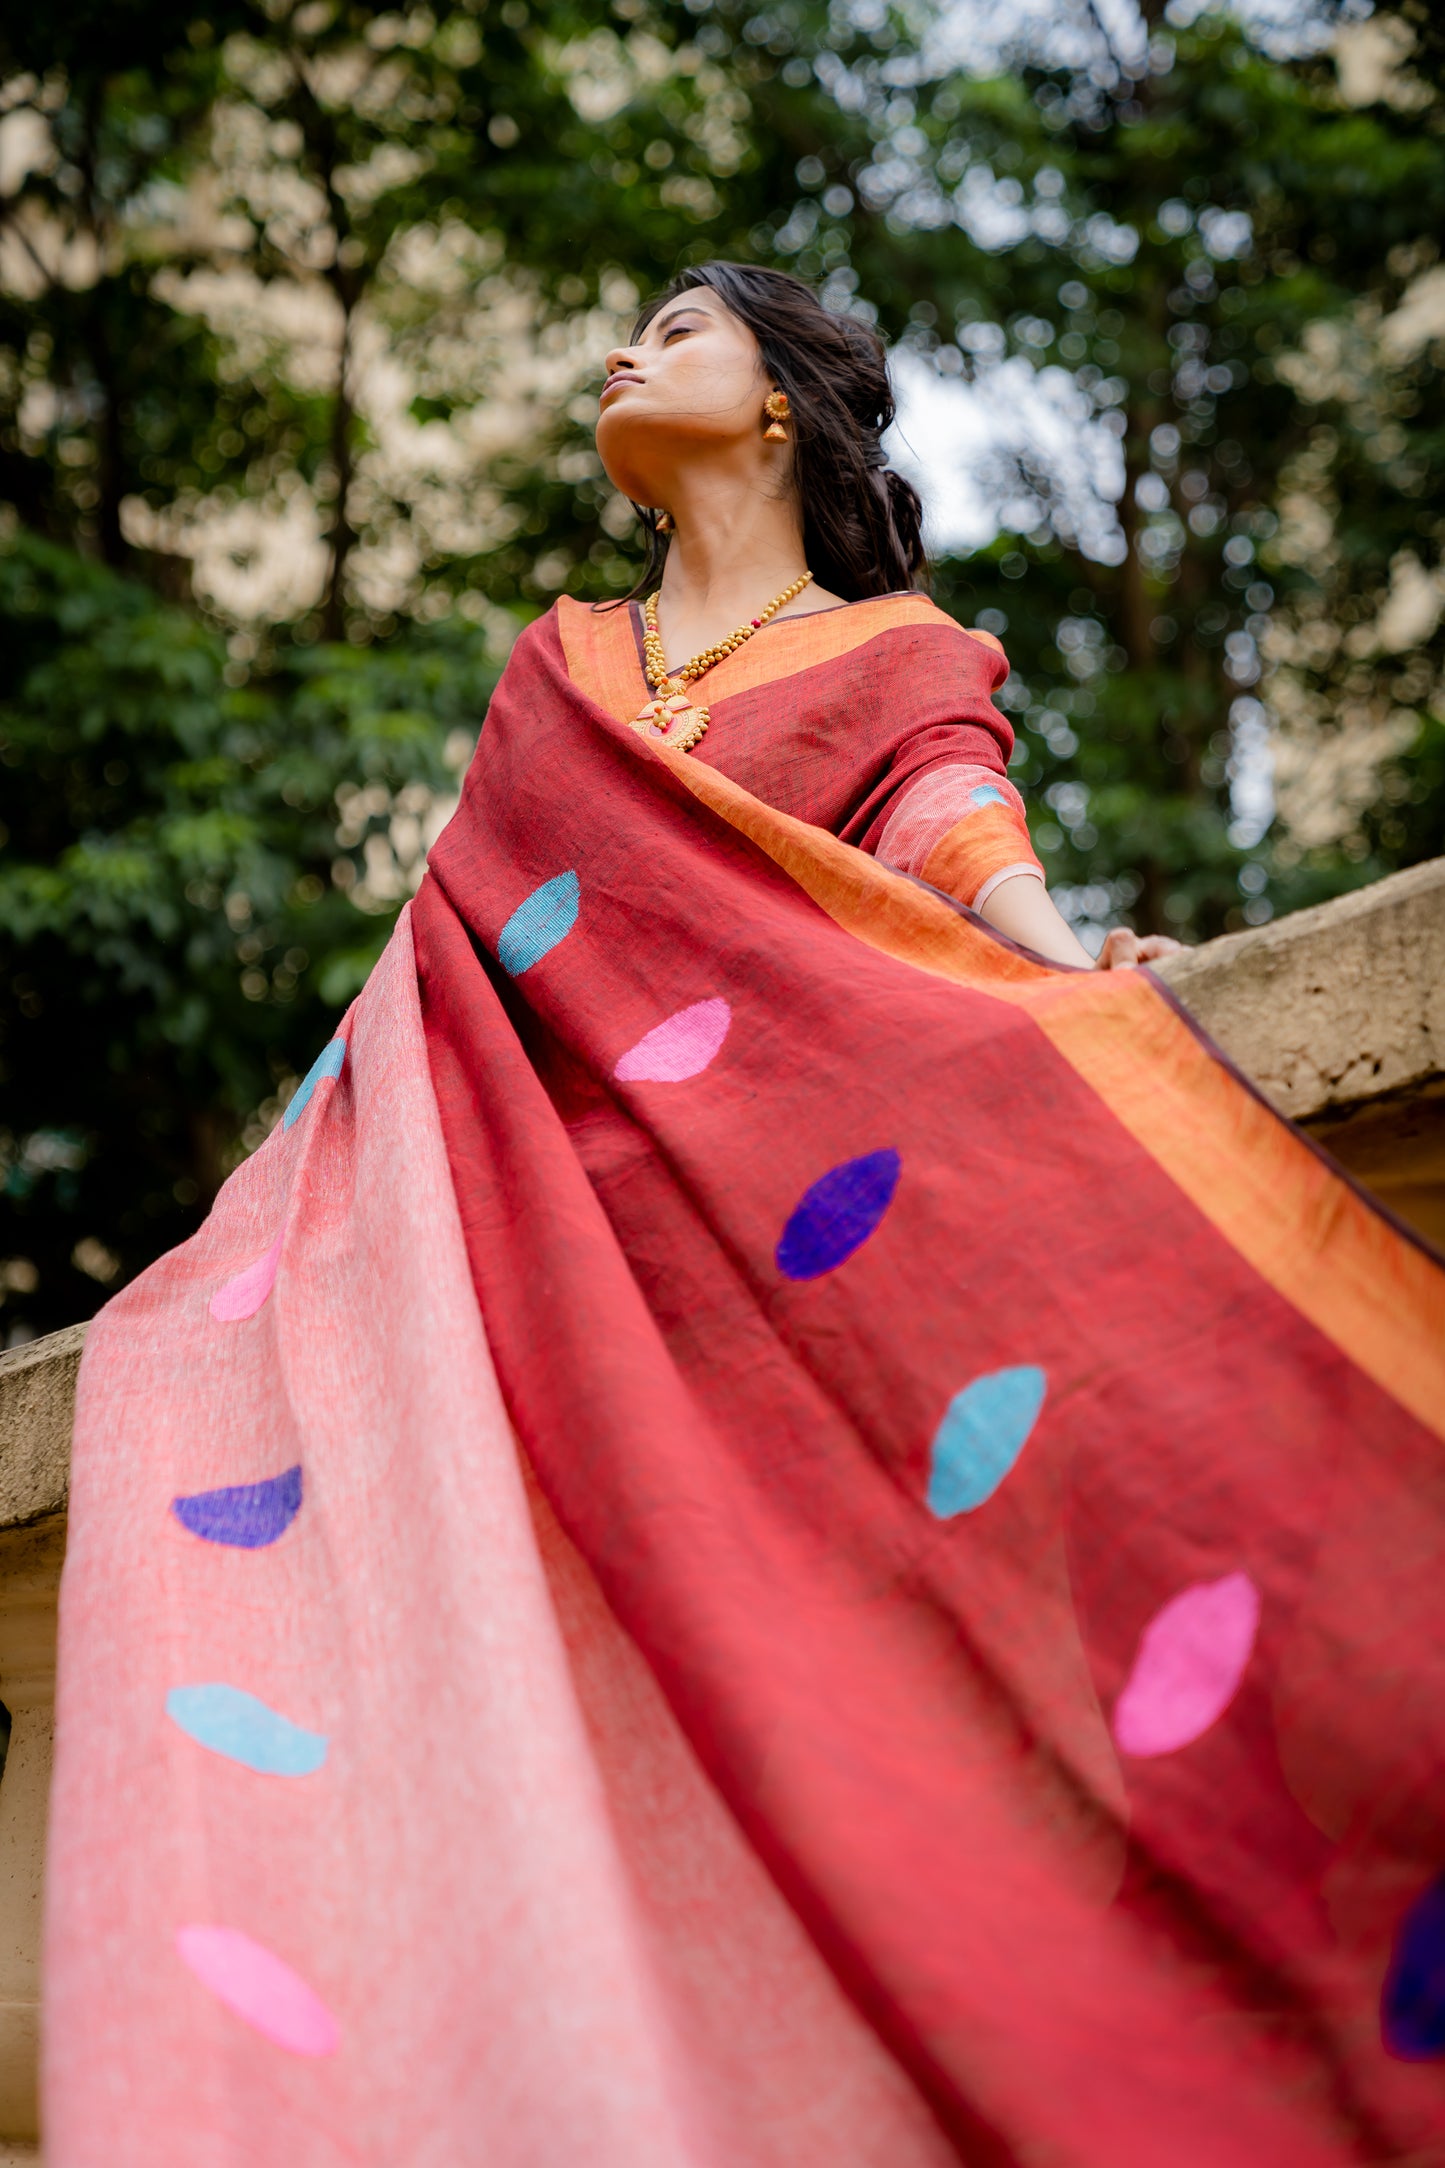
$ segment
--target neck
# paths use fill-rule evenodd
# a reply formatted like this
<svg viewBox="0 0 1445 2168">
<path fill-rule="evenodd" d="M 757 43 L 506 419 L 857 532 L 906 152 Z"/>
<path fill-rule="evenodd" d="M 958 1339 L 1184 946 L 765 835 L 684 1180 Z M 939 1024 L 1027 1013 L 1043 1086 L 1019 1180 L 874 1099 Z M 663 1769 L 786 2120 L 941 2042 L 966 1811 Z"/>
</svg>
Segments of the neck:
<svg viewBox="0 0 1445 2168">
<path fill-rule="evenodd" d="M 798 579 L 806 568 L 800 521 L 793 497 L 770 495 L 765 479 L 754 473 L 743 479 L 717 474 L 696 475 L 679 481 L 671 507 L 675 526 L 661 586 L 660 624 L 670 661 L 684 659 L 758 614 L 775 595 Z"/>
</svg>

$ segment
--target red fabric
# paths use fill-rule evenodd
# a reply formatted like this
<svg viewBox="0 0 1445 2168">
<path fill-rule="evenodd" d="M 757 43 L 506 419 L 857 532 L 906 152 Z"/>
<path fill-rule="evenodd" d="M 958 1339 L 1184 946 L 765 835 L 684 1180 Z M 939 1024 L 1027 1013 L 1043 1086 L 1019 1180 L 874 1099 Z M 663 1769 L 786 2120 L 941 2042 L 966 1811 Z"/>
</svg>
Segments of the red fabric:
<svg viewBox="0 0 1445 2168">
<path fill-rule="evenodd" d="M 760 686 L 714 698 L 706 691 L 712 720 L 702 757 L 771 807 L 792 814 L 873 852 L 902 791 L 932 769 L 965 762 L 1004 777 L 1015 737 L 1011 726 L 990 697 L 1009 675 L 1003 652 L 960 631 L 938 612 L 938 625 L 904 625 L 886 631 L 824 668 L 810 668 Z M 763 641 L 796 620 L 777 620 L 756 637 Z M 642 620 L 633 606 L 640 668 Z M 897 698 L 900 684 L 912 689 L 907 702 Z"/>
<path fill-rule="evenodd" d="M 779 1887 L 969 2161 L 1252 2168 L 1445 2157 L 1439 2068 L 1386 2055 L 1376 2015 L 1393 1943 L 1445 1854 L 1445 1696 L 1415 1687 L 1442 1639 L 1439 1597 L 1402 1599 L 1389 1531 L 1412 1526 L 1411 1589 L 1444 1587 L 1439 1442 L 1244 1262 L 1018 1008 L 919 971 L 856 941 L 570 683 L 550 620 L 525 635 L 493 702 L 458 814 L 435 850 L 413 917 L 429 1056 L 473 1272 L 505 1399 L 548 1497 Z M 897 634 L 746 705 L 747 750 L 715 754 L 753 792 L 867 837 L 902 763 L 916 774 L 958 706 L 929 682 L 927 648 Z M 1259 1640 L 1234 1701 L 1191 1745 L 1147 1759 L 1117 1757 L 1106 1724 L 1149 1623 L 1180 1591 L 1242 1574 L 1262 1598 Z M 930 1444 L 955 1394 L 981 1376 L 1025 1365 L 1047 1374 L 1045 1407 L 1015 1467 L 984 1506 L 943 1520 L 928 1510 Z M 778 1268 L 778 1240 L 801 1196 L 833 1167 L 889 1148 L 901 1155 L 898 1189 L 875 1233 L 831 1272 L 792 1280 Z M 711 1065 L 685 1082 L 618 1082 L 617 1060 L 669 1015 L 706 999 L 731 1004 L 729 1033 Z M 575 871 L 576 924 L 520 977 L 498 964 L 501 935 L 532 891 Z M 1331 1673 L 1331 1648 L 1371 1655 Z"/>
</svg>

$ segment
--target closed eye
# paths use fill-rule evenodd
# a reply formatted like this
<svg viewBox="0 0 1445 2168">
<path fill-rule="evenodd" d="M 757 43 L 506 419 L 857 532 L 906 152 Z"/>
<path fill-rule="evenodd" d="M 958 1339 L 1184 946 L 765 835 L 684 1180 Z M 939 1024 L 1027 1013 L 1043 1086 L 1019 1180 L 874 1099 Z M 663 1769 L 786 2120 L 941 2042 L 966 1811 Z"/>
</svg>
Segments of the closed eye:
<svg viewBox="0 0 1445 2168">
<path fill-rule="evenodd" d="M 678 308 L 664 317 L 654 328 L 660 344 L 667 344 L 675 331 L 693 331 L 701 328 L 701 318 L 690 309 Z"/>
</svg>

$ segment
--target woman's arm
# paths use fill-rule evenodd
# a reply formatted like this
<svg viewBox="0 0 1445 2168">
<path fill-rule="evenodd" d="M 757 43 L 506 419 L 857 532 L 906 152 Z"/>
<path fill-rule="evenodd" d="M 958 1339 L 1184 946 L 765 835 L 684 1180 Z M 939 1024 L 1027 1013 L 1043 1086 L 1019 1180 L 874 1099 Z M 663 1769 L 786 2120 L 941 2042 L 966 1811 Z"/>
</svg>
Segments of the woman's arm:
<svg viewBox="0 0 1445 2168">
<path fill-rule="evenodd" d="M 1088 968 L 1105 969 L 1127 967 L 1172 953 L 1182 944 L 1165 936 L 1140 937 L 1127 929 L 1115 928 L 1108 935 L 1098 958 L 1092 958 L 1059 912 L 1042 881 L 1027 873 L 1002 880 L 987 896 L 980 914 L 1001 932 L 1052 961 Z"/>
</svg>

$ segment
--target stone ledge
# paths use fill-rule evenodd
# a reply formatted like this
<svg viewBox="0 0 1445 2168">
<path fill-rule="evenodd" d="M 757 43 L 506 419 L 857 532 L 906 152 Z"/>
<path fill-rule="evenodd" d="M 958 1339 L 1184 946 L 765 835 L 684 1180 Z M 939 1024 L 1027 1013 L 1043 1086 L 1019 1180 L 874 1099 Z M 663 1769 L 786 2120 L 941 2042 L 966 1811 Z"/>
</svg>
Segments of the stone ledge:
<svg viewBox="0 0 1445 2168">
<path fill-rule="evenodd" d="M 1432 1079 L 1445 1079 L 1445 859 L 1436 859 L 1319 906 L 1171 957 L 1155 968 L 1209 1032 L 1281 1112 L 1306 1123 L 1393 1094 L 1421 1091 Z"/>
<path fill-rule="evenodd" d="M 1214 1039 L 1282 1113 L 1299 1122 L 1363 1186 L 1414 1230 L 1445 1250 L 1445 859 L 1436 859 L 1320 906 L 1170 958 L 1156 968 Z"/>
<path fill-rule="evenodd" d="M 76 1382 L 86 1328 L 81 1324 L 0 1354 L 0 1527 L 17 1527 L 64 1511 L 68 1494 L 69 1452 Z"/>
</svg>

